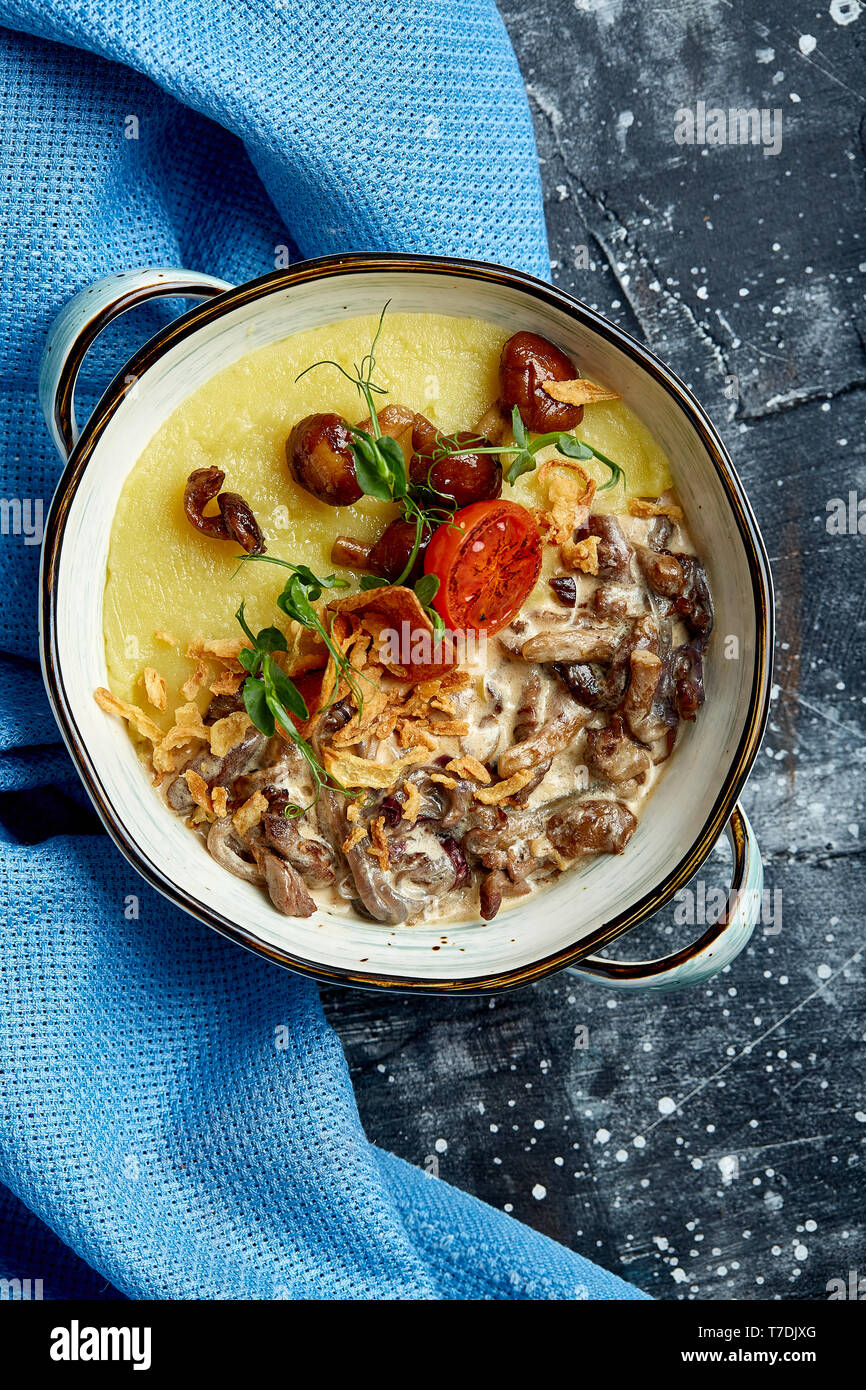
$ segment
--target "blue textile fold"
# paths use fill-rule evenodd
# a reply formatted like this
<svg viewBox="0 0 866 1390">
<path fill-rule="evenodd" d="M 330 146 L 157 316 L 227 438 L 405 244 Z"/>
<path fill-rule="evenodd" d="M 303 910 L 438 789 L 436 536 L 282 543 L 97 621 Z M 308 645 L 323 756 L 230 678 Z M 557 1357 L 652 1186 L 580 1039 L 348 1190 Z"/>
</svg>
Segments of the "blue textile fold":
<svg viewBox="0 0 866 1390">
<path fill-rule="evenodd" d="M 35 403 L 36 369 L 49 324 L 68 297 L 104 274 L 149 263 L 176 264 L 242 282 L 283 260 L 348 249 L 440 252 L 497 260 L 546 276 L 548 267 L 536 155 L 524 90 L 504 28 L 490 0 L 343 0 L 330 8 L 300 0 L 151 1 L 146 5 L 83 0 L 0 0 L 0 93 L 4 175 L 0 183 L 0 495 L 0 581 L 5 601 L 0 676 L 0 1278 L 38 1281 L 44 1298 L 435 1299 L 640 1298 L 639 1290 L 471 1197 L 372 1147 L 363 1134 L 339 1041 L 322 1016 L 316 988 L 234 947 L 171 907 L 137 877 L 99 829 L 63 749 L 42 689 L 37 660 L 38 548 L 15 516 L 47 506 L 60 469 Z M 127 316 L 90 353 L 79 395 L 83 406 L 167 313 L 154 305 Z"/>
</svg>

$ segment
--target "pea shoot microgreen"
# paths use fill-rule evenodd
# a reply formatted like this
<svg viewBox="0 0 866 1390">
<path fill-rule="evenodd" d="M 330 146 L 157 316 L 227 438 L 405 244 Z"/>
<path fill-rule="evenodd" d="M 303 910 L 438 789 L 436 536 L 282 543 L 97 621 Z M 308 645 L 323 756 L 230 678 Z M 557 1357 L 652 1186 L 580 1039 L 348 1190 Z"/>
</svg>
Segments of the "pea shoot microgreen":
<svg viewBox="0 0 866 1390">
<path fill-rule="evenodd" d="M 238 659 L 248 674 L 243 687 L 242 696 L 247 713 L 257 729 L 268 737 L 273 737 L 277 723 L 296 745 L 307 762 L 316 788 L 314 803 L 323 787 L 332 785 L 345 792 L 341 784 L 330 781 L 310 744 L 300 733 L 290 716 L 306 721 L 310 713 L 300 690 L 274 658 L 274 652 L 289 650 L 285 635 L 273 625 L 254 635 L 245 618 L 245 605 L 243 600 L 235 615 L 250 645 L 240 650 Z M 269 555 L 248 555 L 243 557 L 236 573 L 248 562 L 260 560 L 287 568 L 292 572 L 277 600 L 277 606 L 291 619 L 319 635 L 338 668 L 335 692 L 342 681 L 349 687 L 359 712 L 363 710 L 363 697 L 357 673 L 335 643 L 331 632 L 313 606 L 326 590 L 349 588 L 348 581 L 332 574 L 325 577 L 316 576 L 308 566 L 294 564 Z M 306 808 L 292 807 L 289 814 L 300 815 Z"/>
<path fill-rule="evenodd" d="M 376 365 L 375 353 L 390 300 L 383 307 L 369 352 L 354 367 L 354 374 L 334 359 L 323 359 L 311 364 L 300 373 L 296 381 L 315 368 L 327 365 L 335 367 L 354 385 L 367 405 L 371 427 L 369 431 L 348 423 L 357 482 L 364 494 L 380 501 L 399 503 L 407 520 L 415 524 L 415 535 L 408 559 L 400 576 L 392 582 L 373 575 L 361 575 L 360 588 L 366 590 L 384 586 L 390 582 L 401 586 L 408 579 L 419 553 L 425 530 L 451 520 L 455 510 L 454 501 L 430 486 L 420 488 L 412 485 L 408 477 L 404 452 L 397 440 L 381 432 L 374 396 L 387 394 L 387 389 L 372 381 Z M 416 584 L 415 590 L 436 631 L 445 629 L 440 616 L 421 595 L 437 590 L 419 580 L 422 587 L 420 595 Z"/>
<path fill-rule="evenodd" d="M 314 632 L 319 636 L 335 663 L 338 678 L 335 687 L 342 681 L 349 687 L 359 709 L 363 709 L 363 696 L 357 680 L 357 673 L 344 654 L 335 643 L 331 631 L 313 605 L 321 598 L 325 590 L 349 589 L 349 581 L 334 574 L 323 577 L 315 575 L 307 565 L 298 565 L 271 555 L 244 556 L 238 569 L 248 562 L 262 561 L 290 570 L 291 574 L 277 600 L 277 606 L 291 619 Z"/>
<path fill-rule="evenodd" d="M 535 470 L 537 461 L 536 455 L 543 449 L 552 445 L 566 457 L 583 461 L 595 458 L 610 470 L 610 479 L 599 488 L 598 492 L 607 491 L 626 479 L 622 468 L 593 446 L 567 432 L 550 432 L 531 437 L 524 424 L 516 405 L 512 413 L 512 425 L 513 443 L 488 446 L 463 443 L 459 448 L 443 446 L 433 457 L 440 458 L 464 452 L 471 448 L 473 452 L 511 456 L 511 462 L 506 473 L 507 482 L 512 485 L 525 473 Z"/>
<path fill-rule="evenodd" d="M 267 737 L 272 737 L 278 724 L 297 747 L 308 764 L 315 788 L 314 804 L 328 779 L 311 746 L 291 719 L 291 713 L 302 721 L 308 717 L 306 702 L 295 684 L 274 660 L 273 652 L 288 650 L 285 635 L 275 627 L 265 628 L 254 635 L 244 616 L 245 605 L 242 601 L 235 616 L 251 646 L 240 650 L 239 659 L 248 674 L 243 687 L 242 696 L 247 713 L 254 726 Z M 286 811 L 287 817 L 296 818 L 310 808 L 290 804 Z"/>
</svg>

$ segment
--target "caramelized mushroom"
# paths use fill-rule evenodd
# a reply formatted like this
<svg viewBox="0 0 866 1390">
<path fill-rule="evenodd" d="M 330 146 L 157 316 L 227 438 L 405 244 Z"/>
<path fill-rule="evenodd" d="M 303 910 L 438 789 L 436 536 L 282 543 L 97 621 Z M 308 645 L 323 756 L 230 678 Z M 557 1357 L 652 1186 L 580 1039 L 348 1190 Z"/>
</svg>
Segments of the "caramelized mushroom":
<svg viewBox="0 0 866 1390">
<path fill-rule="evenodd" d="M 357 481 L 350 433 L 345 421 L 335 413 L 321 413 L 307 416 L 295 425 L 289 437 L 286 448 L 289 468 L 297 483 L 319 500 L 333 506 L 351 505 L 360 499 L 362 491 Z"/>
<path fill-rule="evenodd" d="M 685 577 L 681 594 L 674 600 L 674 608 L 681 617 L 692 634 L 703 644 L 708 639 L 714 624 L 714 612 L 704 567 L 695 555 L 681 554 L 676 556 Z"/>
<path fill-rule="evenodd" d="M 698 711 L 704 703 L 703 666 L 701 653 L 695 646 L 685 645 L 674 650 L 671 660 L 671 679 L 674 690 L 673 697 L 675 708 L 681 719 L 694 722 Z"/>
<path fill-rule="evenodd" d="M 621 692 L 615 695 L 611 692 L 608 680 L 591 662 L 553 662 L 551 668 L 562 681 L 577 702 L 593 710 L 612 707 L 617 701 Z"/>
<path fill-rule="evenodd" d="M 485 920 L 492 920 L 498 912 L 502 903 L 504 885 L 507 880 L 505 874 L 500 870 L 495 870 L 484 877 L 480 889 L 480 915 Z"/>
<path fill-rule="evenodd" d="M 603 620 L 612 620 L 621 619 L 628 615 L 629 607 L 629 597 L 628 592 L 612 584 L 602 584 L 594 592 L 592 599 L 593 608 L 597 617 Z"/>
<path fill-rule="evenodd" d="M 413 430 L 412 442 L 414 451 L 409 464 L 410 480 L 417 486 L 432 487 L 435 491 L 453 499 L 458 509 L 478 501 L 494 499 L 500 495 L 502 484 L 502 469 L 498 455 L 473 452 L 469 446 L 467 452 L 436 459 L 437 450 L 463 444 L 477 448 L 491 447 L 489 440 L 471 432 L 461 432 L 452 436 L 443 436 L 423 417 L 419 416 Z"/>
<path fill-rule="evenodd" d="M 425 418 L 409 408 L 398 404 L 390 404 L 377 411 L 377 418 L 381 434 L 395 439 L 405 451 L 412 449 L 412 433 L 417 421 Z M 359 424 L 359 428 L 368 431 L 372 431 L 372 420 L 369 416 Z"/>
<path fill-rule="evenodd" d="M 416 533 L 415 523 L 399 517 L 387 526 L 368 553 L 366 569 L 392 583 L 396 583 L 403 575 L 415 543 Z M 404 582 L 411 585 L 423 575 L 424 553 L 433 533 L 429 526 L 423 526 L 419 548 L 411 570 Z"/>
<path fill-rule="evenodd" d="M 622 710 L 631 731 L 636 738 L 648 743 L 661 736 L 664 731 L 664 725 L 654 717 L 653 705 L 661 677 L 663 664 L 658 655 L 644 648 L 639 648 L 631 652 L 630 661 L 631 672 L 629 684 L 622 705 Z"/>
<path fill-rule="evenodd" d="M 214 466 L 192 471 L 187 481 L 184 494 L 184 508 L 187 518 L 196 529 L 210 538 L 226 540 L 233 539 L 249 554 L 264 554 L 266 549 L 263 536 L 250 506 L 238 493 L 220 493 L 226 474 Z M 216 499 L 219 511 L 205 516 L 204 508 Z"/>
<path fill-rule="evenodd" d="M 519 332 L 507 340 L 502 350 L 499 370 L 501 401 L 510 413 L 515 404 L 525 425 L 531 432 L 566 431 L 575 427 L 583 417 L 583 406 L 573 406 L 553 400 L 541 387 L 545 381 L 573 380 L 580 375 L 569 357 L 547 339 L 530 332 Z"/>
<path fill-rule="evenodd" d="M 239 494 L 228 492 L 220 494 L 217 500 L 220 513 L 225 523 L 230 536 L 249 554 L 258 555 L 266 553 L 266 548 L 262 533 L 250 506 Z"/>
<path fill-rule="evenodd" d="M 238 834 L 230 817 L 227 816 L 212 823 L 207 836 L 207 848 L 214 860 L 223 868 L 235 876 L 252 883 L 263 883 L 264 874 L 251 850 Z"/>
<path fill-rule="evenodd" d="M 483 919 L 489 921 L 497 915 L 505 895 L 514 896 L 523 896 L 531 891 L 528 885 L 520 881 L 514 881 L 507 873 L 500 869 L 496 869 L 486 875 L 481 883 L 479 912 Z"/>
<path fill-rule="evenodd" d="M 657 551 L 652 547 L 638 546 L 636 552 L 639 566 L 650 588 L 660 596 L 672 598 L 681 593 L 684 582 L 683 570 L 677 557 L 665 551 Z"/>
<path fill-rule="evenodd" d="M 277 910 L 288 917 L 307 918 L 315 912 L 316 904 L 296 869 L 273 851 L 256 847 L 254 851 L 257 862 L 264 876 L 265 883 L 272 903 Z"/>
<path fill-rule="evenodd" d="M 333 564 L 357 570 L 368 570 L 370 553 L 372 548 L 368 543 L 347 535 L 338 535 L 333 542 L 330 557 Z"/>
<path fill-rule="evenodd" d="M 268 848 L 272 849 L 284 859 L 300 874 L 316 883 L 326 884 L 333 882 L 335 875 L 333 850 L 321 840 L 302 836 L 296 819 L 285 813 L 291 809 L 291 798 L 285 792 L 278 792 L 269 797 L 269 808 L 263 815 L 262 822 L 264 841 Z"/>
<path fill-rule="evenodd" d="M 223 471 L 215 467 L 208 467 L 195 470 L 189 475 L 184 491 L 184 508 L 187 518 L 193 526 L 203 534 L 216 539 L 229 539 L 228 527 L 225 520 L 219 511 L 211 515 L 204 515 L 204 507 L 216 498 L 226 477 Z"/>
<path fill-rule="evenodd" d="M 228 785 L 246 772 L 257 762 L 267 743 L 266 737 L 251 725 L 240 742 L 220 758 L 208 751 L 199 752 L 188 764 L 186 770 L 196 771 L 211 789 L 217 785 Z M 167 786 L 166 797 L 172 808 L 180 814 L 188 814 L 192 811 L 194 803 L 185 777 L 181 771 Z"/>
</svg>

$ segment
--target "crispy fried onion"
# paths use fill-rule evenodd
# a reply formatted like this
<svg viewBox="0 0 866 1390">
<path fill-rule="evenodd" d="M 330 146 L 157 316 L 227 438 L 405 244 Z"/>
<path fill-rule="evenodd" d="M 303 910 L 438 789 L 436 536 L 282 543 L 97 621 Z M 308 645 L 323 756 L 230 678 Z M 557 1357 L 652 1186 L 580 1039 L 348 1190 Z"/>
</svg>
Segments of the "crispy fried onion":
<svg viewBox="0 0 866 1390">
<path fill-rule="evenodd" d="M 332 780 L 348 788 L 387 789 L 402 778 L 407 771 L 428 758 L 428 750 L 421 748 L 412 750 L 400 759 L 386 763 L 378 763 L 345 750 L 333 751 L 323 746 L 324 766 Z"/>
<path fill-rule="evenodd" d="M 579 568 L 596 563 L 597 547 L 587 547 L 584 539 L 576 538 L 578 533 L 586 527 L 597 485 L 576 460 L 557 457 L 544 463 L 538 470 L 539 479 L 546 487 L 548 507 L 539 514 L 538 521 L 547 543 L 559 546 L 562 564 L 571 569 Z M 590 569 L 585 572 L 598 572 Z"/>
<path fill-rule="evenodd" d="M 559 402 L 575 406 L 591 404 L 604 401 L 612 401 L 621 399 L 620 394 L 598 385 L 587 379 L 580 378 L 572 380 L 549 380 L 541 383 L 542 388 L 548 396 Z"/>
<path fill-rule="evenodd" d="M 682 508 L 678 505 L 671 502 L 651 502 L 645 499 L 633 497 L 628 500 L 628 507 L 630 514 L 636 517 L 645 519 L 665 516 L 674 521 L 682 521 L 684 514 Z"/>
</svg>

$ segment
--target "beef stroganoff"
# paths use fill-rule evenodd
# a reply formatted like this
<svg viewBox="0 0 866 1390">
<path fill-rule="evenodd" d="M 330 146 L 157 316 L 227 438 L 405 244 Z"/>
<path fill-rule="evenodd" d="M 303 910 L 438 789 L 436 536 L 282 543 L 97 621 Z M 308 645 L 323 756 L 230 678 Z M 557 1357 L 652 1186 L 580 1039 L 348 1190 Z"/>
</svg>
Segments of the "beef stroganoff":
<svg viewBox="0 0 866 1390">
<path fill-rule="evenodd" d="M 435 920 L 485 920 L 599 854 L 623 854 L 685 726 L 698 718 L 704 699 L 704 657 L 714 622 L 709 587 L 662 452 L 616 394 L 586 377 L 560 346 L 518 328 L 510 337 L 490 323 L 384 312 L 378 320 L 352 320 L 256 351 L 189 398 L 162 427 L 126 481 L 112 535 L 104 614 L 110 688 L 95 692 L 103 709 L 126 720 L 165 807 L 201 837 L 218 868 L 262 887 L 276 910 L 290 916 L 355 913 L 389 925 Z"/>
</svg>

